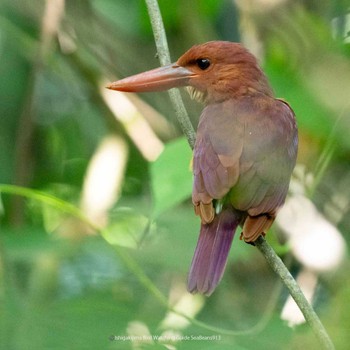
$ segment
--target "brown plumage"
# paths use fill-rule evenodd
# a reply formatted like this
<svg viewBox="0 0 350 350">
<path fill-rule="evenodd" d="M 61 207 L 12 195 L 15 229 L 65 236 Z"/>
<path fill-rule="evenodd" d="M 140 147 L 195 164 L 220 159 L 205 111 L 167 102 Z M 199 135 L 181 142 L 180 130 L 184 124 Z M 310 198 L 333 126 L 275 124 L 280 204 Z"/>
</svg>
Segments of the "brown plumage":
<svg viewBox="0 0 350 350">
<path fill-rule="evenodd" d="M 228 42 L 215 41 L 192 47 L 174 64 L 137 75 L 111 84 L 109 88 L 122 91 L 155 91 L 182 86 L 188 86 L 190 95 L 205 105 L 198 124 L 193 164 L 194 181 L 192 196 L 195 212 L 201 219 L 201 230 L 189 276 L 188 289 L 192 292 L 199 292 L 207 295 L 211 294 L 223 275 L 228 254 L 235 231 L 239 224 L 243 225 L 242 237 L 247 242 L 254 242 L 260 235 L 265 234 L 272 224 L 279 208 L 284 204 L 292 171 L 295 165 L 298 141 L 296 124 L 293 111 L 286 102 L 275 98 L 266 78 L 254 57 L 240 44 Z"/>
</svg>

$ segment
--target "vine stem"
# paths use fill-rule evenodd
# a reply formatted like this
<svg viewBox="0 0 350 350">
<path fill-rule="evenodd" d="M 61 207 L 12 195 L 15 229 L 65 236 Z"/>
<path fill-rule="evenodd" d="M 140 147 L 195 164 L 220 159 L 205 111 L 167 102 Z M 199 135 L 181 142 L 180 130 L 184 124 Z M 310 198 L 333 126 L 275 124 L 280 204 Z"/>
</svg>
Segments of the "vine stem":
<svg viewBox="0 0 350 350">
<path fill-rule="evenodd" d="M 333 350 L 334 346 L 327 332 L 311 305 L 307 300 L 297 283 L 286 267 L 273 249 L 261 235 L 255 243 L 256 246 L 264 256 L 266 260 L 272 269 L 279 277 L 287 288 L 304 316 L 306 321 L 310 326 L 325 350 Z M 147 7 L 153 31 L 158 54 L 161 64 L 164 65 L 171 64 L 170 55 L 164 25 L 157 0 L 145 0 Z M 176 88 L 169 91 L 171 102 L 174 108 L 181 127 L 192 149 L 195 143 L 195 132 L 191 123 L 179 92 Z"/>
<path fill-rule="evenodd" d="M 24 197 L 52 207 L 61 212 L 72 216 L 77 219 L 95 232 L 98 232 L 114 249 L 120 259 L 128 270 L 135 275 L 139 282 L 161 305 L 165 307 L 167 311 L 182 317 L 192 324 L 203 329 L 213 332 L 234 337 L 239 336 L 246 336 L 251 334 L 255 334 L 261 331 L 267 322 L 268 317 L 262 317 L 260 321 L 248 329 L 240 330 L 236 330 L 221 328 L 206 323 L 189 316 L 185 312 L 177 310 L 176 307 L 170 305 L 168 299 L 157 287 L 154 283 L 145 273 L 142 268 L 124 248 L 115 243 L 114 239 L 111 240 L 112 232 L 107 228 L 103 228 L 92 221 L 76 206 L 59 198 L 40 191 L 28 188 L 5 184 L 0 184 L 0 194 L 5 193 Z M 270 300 L 267 310 L 270 310 L 272 304 L 277 297 L 279 286 L 277 286 L 272 294 L 274 294 Z"/>
</svg>

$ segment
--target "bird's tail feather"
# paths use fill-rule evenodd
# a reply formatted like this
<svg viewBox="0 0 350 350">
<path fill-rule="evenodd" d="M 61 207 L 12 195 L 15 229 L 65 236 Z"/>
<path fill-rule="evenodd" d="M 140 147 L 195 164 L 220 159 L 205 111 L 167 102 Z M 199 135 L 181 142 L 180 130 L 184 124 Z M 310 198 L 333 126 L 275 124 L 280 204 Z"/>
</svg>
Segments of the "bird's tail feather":
<svg viewBox="0 0 350 350">
<path fill-rule="evenodd" d="M 232 207 L 226 207 L 218 214 L 210 224 L 201 224 L 200 234 L 194 254 L 188 278 L 188 290 L 192 293 L 200 293 L 209 296 L 214 290 L 222 278 L 226 265 L 228 255 L 236 229 L 242 219 L 238 212 L 234 211 Z"/>
</svg>

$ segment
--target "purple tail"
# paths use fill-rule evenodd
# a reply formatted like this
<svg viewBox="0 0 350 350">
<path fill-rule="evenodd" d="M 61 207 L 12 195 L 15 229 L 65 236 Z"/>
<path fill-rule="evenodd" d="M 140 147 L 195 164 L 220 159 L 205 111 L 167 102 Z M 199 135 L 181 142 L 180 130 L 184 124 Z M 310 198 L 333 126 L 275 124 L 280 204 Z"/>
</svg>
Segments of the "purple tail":
<svg viewBox="0 0 350 350">
<path fill-rule="evenodd" d="M 228 255 L 236 229 L 241 220 L 241 216 L 230 207 L 222 210 L 214 219 L 210 224 L 202 224 L 199 237 L 193 258 L 189 274 L 187 288 L 190 293 L 200 293 L 209 296 L 214 290 L 222 278 L 226 265 Z"/>
</svg>

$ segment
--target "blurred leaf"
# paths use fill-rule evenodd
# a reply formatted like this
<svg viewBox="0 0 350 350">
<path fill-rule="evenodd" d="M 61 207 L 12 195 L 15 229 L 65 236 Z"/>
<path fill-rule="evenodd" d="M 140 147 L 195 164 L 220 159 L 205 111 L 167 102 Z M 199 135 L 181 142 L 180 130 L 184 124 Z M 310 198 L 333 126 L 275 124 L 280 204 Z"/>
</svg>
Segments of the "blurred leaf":
<svg viewBox="0 0 350 350">
<path fill-rule="evenodd" d="M 128 208 L 120 208 L 112 214 L 112 218 L 113 222 L 109 227 L 104 234 L 104 237 L 108 243 L 113 245 L 116 244 L 125 247 L 132 248 L 136 249 L 141 241 L 143 236 L 146 231 L 149 231 L 149 219 L 144 216 L 137 213 Z"/>
<path fill-rule="evenodd" d="M 20 230 L 13 230 L 5 228 L 1 228 L 1 242 L 7 250 L 8 257 L 16 261 L 20 261 L 28 263 L 28 264 L 35 260 L 40 254 L 52 252 L 51 253 L 60 251 L 66 247 L 63 241 L 53 241 L 49 239 L 46 232 L 40 228 L 36 228 L 29 226 L 31 227 L 25 227 Z"/>
<path fill-rule="evenodd" d="M 151 184 L 154 200 L 153 217 L 157 217 L 161 213 L 173 207 L 190 197 L 192 186 L 192 175 L 189 168 L 192 152 L 185 138 L 180 138 L 178 140 L 168 143 L 160 156 L 155 162 L 151 164 Z"/>
</svg>

